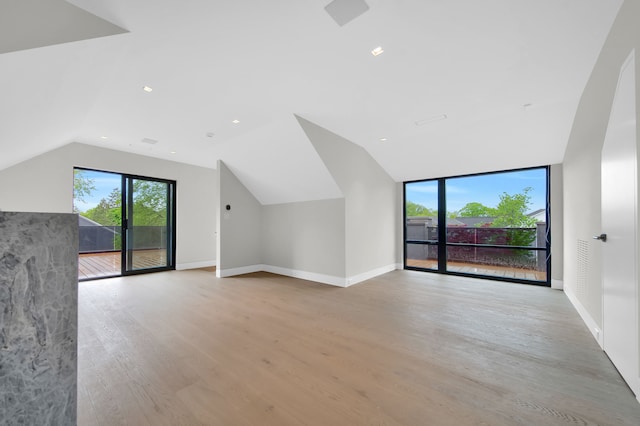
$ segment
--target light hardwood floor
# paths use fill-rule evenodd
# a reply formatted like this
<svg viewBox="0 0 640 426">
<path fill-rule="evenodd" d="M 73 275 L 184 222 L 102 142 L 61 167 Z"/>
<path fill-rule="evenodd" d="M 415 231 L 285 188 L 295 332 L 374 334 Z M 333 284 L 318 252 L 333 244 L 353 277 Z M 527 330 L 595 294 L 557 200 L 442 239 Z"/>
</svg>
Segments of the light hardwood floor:
<svg viewBox="0 0 640 426">
<path fill-rule="evenodd" d="M 209 270 L 176 271 L 79 283 L 79 425 L 552 425 L 640 425 L 640 406 L 579 318 L 562 292 L 546 288 L 398 270 L 345 289 L 264 273 L 219 279 Z"/>
</svg>

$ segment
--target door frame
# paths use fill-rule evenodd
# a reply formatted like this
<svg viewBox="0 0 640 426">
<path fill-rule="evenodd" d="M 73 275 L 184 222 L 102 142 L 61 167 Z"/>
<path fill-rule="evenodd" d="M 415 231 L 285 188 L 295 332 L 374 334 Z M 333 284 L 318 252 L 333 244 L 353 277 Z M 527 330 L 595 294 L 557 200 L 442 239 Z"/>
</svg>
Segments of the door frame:
<svg viewBox="0 0 640 426">
<path fill-rule="evenodd" d="M 108 278 L 171 270 L 176 269 L 177 215 L 177 182 L 169 179 L 151 177 L 111 171 L 78 166 L 73 166 L 74 170 L 82 170 L 120 176 L 121 216 L 120 233 L 121 237 L 120 260 L 121 258 L 120 273 L 112 275 L 102 275 L 86 279 L 90 280 Z M 168 210 L 167 213 L 167 239 L 166 243 L 167 251 L 167 261 L 165 266 L 135 270 L 127 270 L 128 261 L 127 254 L 127 231 L 128 223 L 126 223 L 128 202 L 127 198 L 130 191 L 126 190 L 126 183 L 128 179 L 131 180 L 145 180 L 164 183 L 168 184 L 167 189 Z"/>
<path fill-rule="evenodd" d="M 121 173 L 117 173 L 121 175 L 121 215 L 122 219 L 121 228 L 122 243 L 121 246 L 121 276 L 125 276 L 164 271 L 171 270 L 175 270 L 176 248 L 176 228 L 177 194 L 176 181 L 160 178 L 155 178 L 144 176 Z M 158 182 L 167 184 L 167 234 L 166 239 L 167 261 L 165 266 L 141 269 L 129 269 L 128 266 L 132 266 L 132 250 L 128 250 L 129 223 L 129 219 L 133 214 L 133 180 L 144 180 L 154 182 Z"/>
</svg>

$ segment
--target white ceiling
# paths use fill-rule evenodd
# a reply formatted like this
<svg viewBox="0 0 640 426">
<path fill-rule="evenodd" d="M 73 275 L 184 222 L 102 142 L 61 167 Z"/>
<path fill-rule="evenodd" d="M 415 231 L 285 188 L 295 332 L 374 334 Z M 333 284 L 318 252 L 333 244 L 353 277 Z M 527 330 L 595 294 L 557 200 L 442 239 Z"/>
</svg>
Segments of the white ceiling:
<svg viewBox="0 0 640 426">
<path fill-rule="evenodd" d="M 223 159 L 263 204 L 337 197 L 340 192 L 294 117 L 294 113 L 364 147 L 397 181 L 557 163 L 561 163 L 578 101 L 622 0 L 367 0 L 370 10 L 341 27 L 323 10 L 330 0 L 217 1 L 207 0 L 71 0 L 73 4 L 130 32 L 124 34 L 78 41 L 0 54 L 0 169 L 74 141 L 214 168 L 218 159 Z M 15 5 L 21 0 L 4 0 L 0 4 L 0 16 L 21 20 Z M 414 123 L 444 114 L 448 118 L 418 126 Z M 380 44 L 385 52 L 376 58 L 369 52 Z M 143 137 L 159 140 L 154 146 L 141 143 Z M 146 84 L 154 89 L 150 94 L 141 90 Z M 25 37 L 15 30 L 15 38 Z"/>
<path fill-rule="evenodd" d="M 126 33 L 126 30 L 63 0 L 3 0 L 0 17 L 0 54 L 10 52 L 41 47 L 50 45 Z"/>
</svg>

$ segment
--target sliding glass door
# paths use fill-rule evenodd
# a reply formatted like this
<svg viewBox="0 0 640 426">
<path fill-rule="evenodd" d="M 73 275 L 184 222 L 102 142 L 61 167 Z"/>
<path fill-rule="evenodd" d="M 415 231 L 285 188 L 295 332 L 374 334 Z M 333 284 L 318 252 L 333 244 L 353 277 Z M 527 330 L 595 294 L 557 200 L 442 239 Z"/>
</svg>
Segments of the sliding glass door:
<svg viewBox="0 0 640 426">
<path fill-rule="evenodd" d="M 405 268 L 451 274 L 481 276 L 494 279 L 550 285 L 550 243 L 548 222 L 548 167 L 537 168 L 409 182 L 404 184 L 405 204 Z"/>
<path fill-rule="evenodd" d="M 76 168 L 74 172 L 74 212 L 79 214 L 80 233 L 79 278 L 83 280 L 173 269 L 175 265 L 175 205 L 176 185 L 174 181 L 107 172 Z"/>
<path fill-rule="evenodd" d="M 123 193 L 124 217 L 123 231 L 125 236 L 123 258 L 123 273 L 133 273 L 148 270 L 170 268 L 173 264 L 173 232 L 171 232 L 173 220 L 173 193 L 175 185 L 173 182 L 147 178 L 123 176 L 123 185 L 125 189 Z"/>
</svg>

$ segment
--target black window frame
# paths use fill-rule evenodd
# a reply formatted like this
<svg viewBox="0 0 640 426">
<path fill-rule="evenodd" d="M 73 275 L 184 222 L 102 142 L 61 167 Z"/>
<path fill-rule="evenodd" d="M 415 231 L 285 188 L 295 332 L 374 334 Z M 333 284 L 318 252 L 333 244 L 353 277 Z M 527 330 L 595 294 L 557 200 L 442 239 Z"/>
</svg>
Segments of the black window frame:
<svg viewBox="0 0 640 426">
<path fill-rule="evenodd" d="M 177 215 L 177 181 L 163 178 L 159 178 L 91 168 L 79 166 L 74 166 L 72 170 L 83 170 L 115 175 L 120 177 L 121 181 L 120 192 L 121 190 L 121 212 L 122 222 L 120 226 L 122 240 L 120 253 L 121 259 L 121 270 L 119 274 L 115 275 L 107 275 L 81 279 L 78 281 L 87 281 L 157 272 L 176 270 Z M 127 183 L 137 179 L 163 183 L 167 185 L 167 198 L 169 205 L 167 212 L 167 265 L 156 267 L 140 269 L 126 269 L 132 259 L 128 258 L 129 250 L 127 250 L 127 237 L 128 219 L 131 213 L 126 210 L 130 203 L 127 199 L 130 192 Z"/>
<path fill-rule="evenodd" d="M 403 182 L 403 266 L 405 270 L 411 270 L 457 276 L 469 277 L 499 281 L 536 285 L 551 287 L 551 231 L 550 212 L 551 206 L 550 197 L 551 167 L 547 166 L 542 166 L 469 174 L 408 181 Z M 463 243 L 447 243 L 447 226 L 438 226 L 438 241 L 424 240 L 407 240 L 407 185 L 420 182 L 438 182 L 438 224 L 446 224 L 447 216 L 446 201 L 446 182 L 450 179 L 508 173 L 529 170 L 545 170 L 546 179 L 545 210 L 546 229 L 545 234 L 545 247 L 527 247 L 481 244 Z M 522 250 L 545 251 L 546 280 L 533 280 L 509 277 L 504 277 L 447 270 L 447 249 L 454 246 L 461 246 L 491 248 L 504 248 Z M 437 246 L 438 255 L 437 264 L 437 269 L 433 269 L 407 265 L 407 248 L 409 244 Z"/>
</svg>

